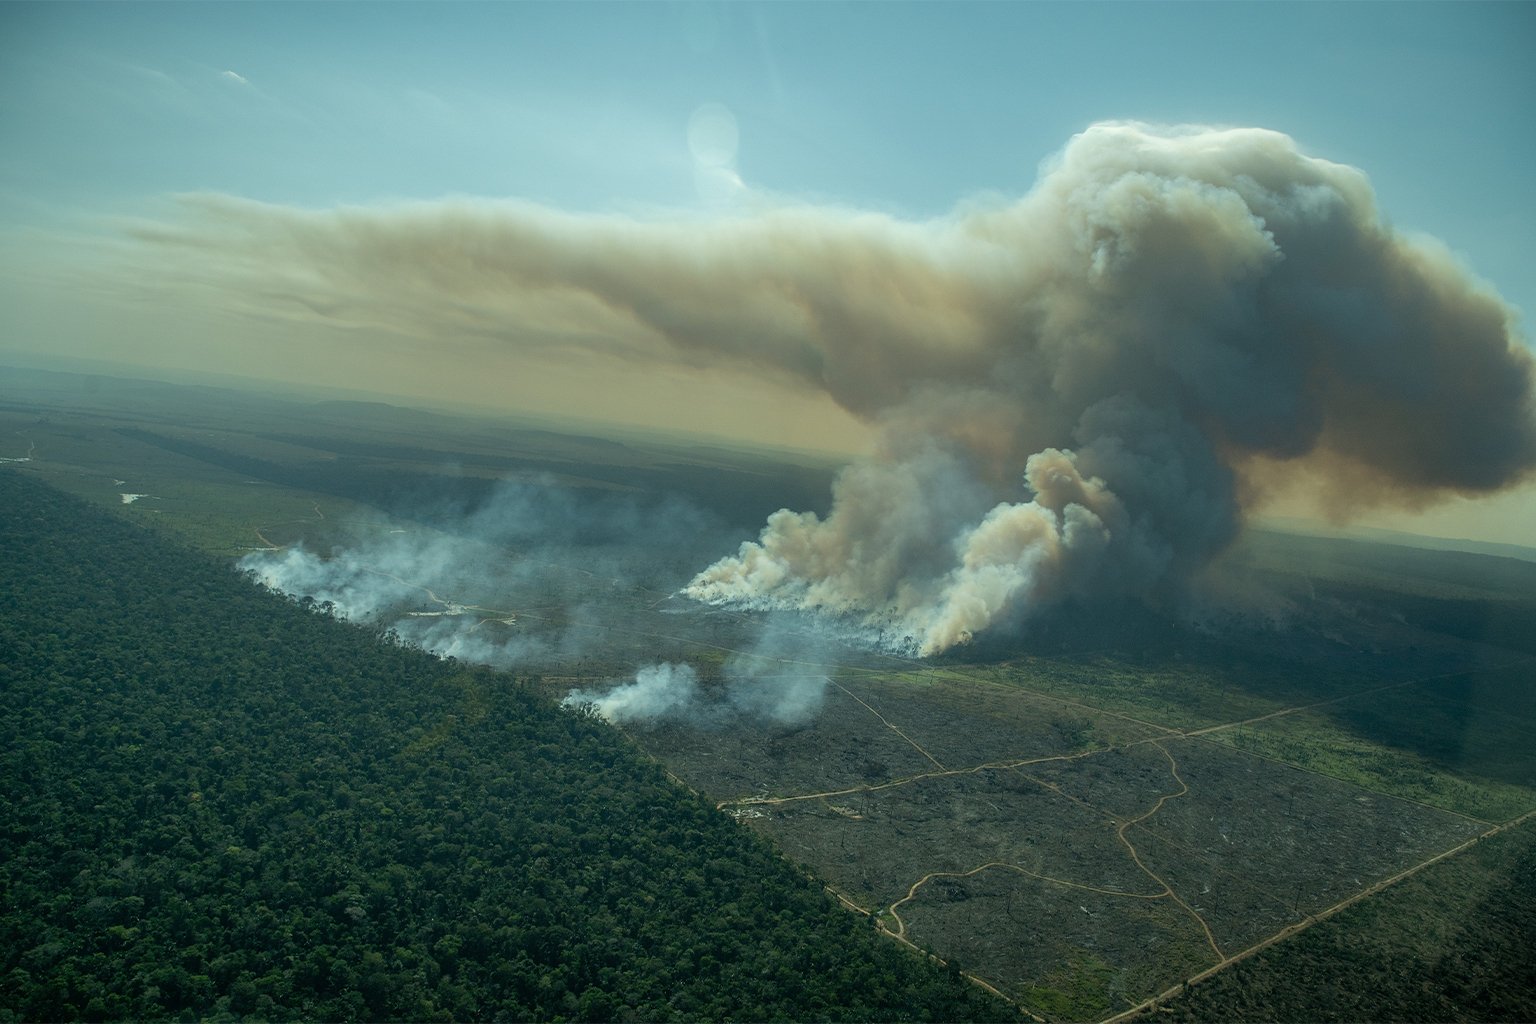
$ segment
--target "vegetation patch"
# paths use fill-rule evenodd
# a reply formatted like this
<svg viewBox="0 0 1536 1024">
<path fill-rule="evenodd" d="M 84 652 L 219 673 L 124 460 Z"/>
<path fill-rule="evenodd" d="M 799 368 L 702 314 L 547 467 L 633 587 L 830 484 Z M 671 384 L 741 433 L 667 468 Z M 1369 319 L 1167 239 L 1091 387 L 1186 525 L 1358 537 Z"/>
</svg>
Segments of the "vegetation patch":
<svg viewBox="0 0 1536 1024">
<path fill-rule="evenodd" d="M 1407 749 L 1393 748 L 1343 726 L 1336 718 L 1321 712 L 1303 712 L 1212 734 L 1211 740 L 1360 786 L 1372 792 L 1409 799 L 1489 822 L 1506 821 L 1536 807 L 1536 788 L 1459 771 Z M 1400 722 L 1412 721 L 1406 714 L 1394 713 L 1391 718 Z"/>
</svg>

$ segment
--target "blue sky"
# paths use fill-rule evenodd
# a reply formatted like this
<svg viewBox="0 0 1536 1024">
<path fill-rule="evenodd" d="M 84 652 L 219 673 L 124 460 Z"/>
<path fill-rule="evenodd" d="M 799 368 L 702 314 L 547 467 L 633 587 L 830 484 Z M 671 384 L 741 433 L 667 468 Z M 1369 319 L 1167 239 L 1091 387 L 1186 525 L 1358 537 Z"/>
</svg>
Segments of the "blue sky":
<svg viewBox="0 0 1536 1024">
<path fill-rule="evenodd" d="M 1035 182 L 1041 165 L 1092 122 L 1117 119 L 1261 126 L 1290 134 L 1307 153 L 1364 169 L 1386 218 L 1398 228 L 1436 236 L 1518 308 L 1536 311 L 1536 131 L 1536 3 L 1092 3 L 158 4 L 0 4 L 0 305 L 0 352 L 37 350 L 235 373 L 261 373 L 274 362 L 204 342 L 157 350 L 151 336 L 208 333 L 208 318 L 146 319 L 136 331 L 123 311 L 42 279 L 67 272 L 82 239 L 118 237 L 124 217 L 162 215 L 174 193 L 211 192 L 307 209 L 466 197 L 525 200 L 562 211 L 708 217 L 737 195 L 700 169 L 701 154 L 752 194 L 890 214 L 905 221 L 939 217 L 979 196 L 1019 197 Z M 290 365 L 277 375 L 325 381 L 318 365 Z M 775 422 L 816 420 L 798 407 Z M 730 132 L 708 132 L 722 111 Z"/>
<path fill-rule="evenodd" d="M 1536 207 L 1528 171 L 1536 162 L 1536 4 L 1066 4 L 78 4 L 0 6 L 0 195 L 8 222 L 39 223 L 60 212 L 122 212 L 169 192 L 210 190 L 313 206 L 459 194 L 520 197 L 587 211 L 697 203 L 687 144 L 688 116 L 704 102 L 724 103 L 739 124 L 738 171 L 752 187 L 920 217 L 939 214 L 978 190 L 1017 194 L 1031 186 L 1039 163 L 1092 121 L 1114 119 L 1259 125 L 1292 134 L 1308 152 L 1364 168 L 1395 223 L 1439 236 L 1523 308 L 1535 301 Z"/>
</svg>

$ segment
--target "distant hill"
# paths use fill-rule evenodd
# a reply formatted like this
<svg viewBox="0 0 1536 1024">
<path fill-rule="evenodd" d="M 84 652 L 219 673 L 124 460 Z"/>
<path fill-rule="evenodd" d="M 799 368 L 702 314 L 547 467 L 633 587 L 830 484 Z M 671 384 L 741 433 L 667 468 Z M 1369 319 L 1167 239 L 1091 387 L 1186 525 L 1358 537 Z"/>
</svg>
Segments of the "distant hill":
<svg viewBox="0 0 1536 1024">
<path fill-rule="evenodd" d="M 1370 541 L 1422 549 L 1463 552 L 1490 555 L 1536 562 L 1536 548 L 1513 544 L 1427 536 L 1407 532 L 1363 526 L 1335 527 L 1309 520 L 1282 517 L 1260 520 L 1258 528 L 1301 535 Z"/>
</svg>

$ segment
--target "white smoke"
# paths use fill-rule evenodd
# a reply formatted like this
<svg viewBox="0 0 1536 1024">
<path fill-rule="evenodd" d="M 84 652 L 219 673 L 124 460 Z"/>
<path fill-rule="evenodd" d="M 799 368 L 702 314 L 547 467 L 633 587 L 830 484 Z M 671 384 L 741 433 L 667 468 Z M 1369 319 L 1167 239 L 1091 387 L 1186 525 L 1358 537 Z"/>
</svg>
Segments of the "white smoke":
<svg viewBox="0 0 1536 1024">
<path fill-rule="evenodd" d="M 255 551 L 242 558 L 238 566 L 266 588 L 323 605 L 338 618 L 362 622 L 370 621 L 386 610 L 419 598 L 418 590 L 402 578 L 418 577 L 423 560 L 416 552 L 395 541 L 379 548 L 341 551 L 326 559 L 300 545 L 273 552 Z"/>
<path fill-rule="evenodd" d="M 722 706 L 715 717 L 743 717 L 784 727 L 795 727 L 810 721 L 820 710 L 829 681 L 823 673 L 825 664 L 837 662 L 830 648 L 835 641 L 819 623 L 768 618 L 758 623 L 758 630 L 750 647 L 732 653 L 721 668 L 726 685 Z"/>
<path fill-rule="evenodd" d="M 595 594 L 637 587 L 674 587 L 686 574 L 671 563 L 674 548 L 689 553 L 715 533 L 709 518 L 676 497 L 642 503 L 628 496 L 564 487 L 547 480 L 535 483 L 502 482 L 473 511 L 444 512 L 434 507 L 433 520 L 444 529 L 418 528 L 374 535 L 335 547 L 323 555 L 301 544 L 278 550 L 252 551 L 238 565 L 260 584 L 342 618 L 379 627 L 405 642 L 437 655 L 504 668 L 577 657 L 594 638 L 588 606 Z"/>
<path fill-rule="evenodd" d="M 617 725 L 637 721 L 651 722 L 673 718 L 689 718 L 696 714 L 700 699 L 700 693 L 695 669 L 685 664 L 662 663 L 640 668 L 632 681 L 602 692 L 591 690 L 573 690 L 562 702 L 562 706 L 570 708 L 589 706 L 602 718 Z"/>
<path fill-rule="evenodd" d="M 1278 481 L 1303 478 L 1343 512 L 1385 502 L 1421 505 L 1453 495 L 1488 493 L 1526 478 L 1536 462 L 1531 360 L 1509 307 L 1434 242 L 1400 235 L 1379 216 L 1364 173 L 1302 153 L 1288 136 L 1266 130 L 1100 124 L 1075 137 L 1017 202 L 967 206 L 939 221 L 909 224 L 885 216 L 779 205 L 717 221 L 643 222 L 621 217 L 567 215 L 525 204 L 446 203 L 317 213 L 209 196 L 189 199 L 184 221 L 143 226 L 145 286 L 217 295 L 222 306 L 414 340 L 434 355 L 491 344 L 645 363 L 746 367 L 825 394 L 881 430 L 880 451 L 839 478 L 828 515 L 779 511 L 756 540 L 699 573 L 684 592 L 701 601 L 829 613 L 927 655 L 1067 598 L 1170 599 L 1239 532 L 1246 510 Z"/>
<path fill-rule="evenodd" d="M 239 567 L 267 588 L 310 603 L 337 618 L 381 627 L 403 642 L 439 656 L 507 669 L 553 652 L 548 640 L 527 636 L 493 638 L 480 628 L 499 614 L 496 609 L 462 606 L 439 594 L 438 587 L 445 593 L 493 592 L 488 576 L 499 564 L 498 584 L 503 597 L 517 586 L 518 569 L 485 544 L 474 539 L 419 531 L 333 550 L 327 558 L 300 545 L 278 551 L 254 551 L 240 560 Z"/>
<path fill-rule="evenodd" d="M 646 724 L 677 723 L 712 729 L 744 720 L 788 727 L 807 723 L 820 709 L 828 681 L 826 676 L 815 673 L 772 671 L 762 662 L 749 656 L 736 656 L 725 666 L 723 685 L 708 690 L 700 685 L 696 671 L 687 664 L 661 663 L 640 668 L 632 680 L 606 689 L 583 688 L 572 690 L 562 701 L 563 708 L 591 708 L 597 715 L 614 724 Z"/>
</svg>

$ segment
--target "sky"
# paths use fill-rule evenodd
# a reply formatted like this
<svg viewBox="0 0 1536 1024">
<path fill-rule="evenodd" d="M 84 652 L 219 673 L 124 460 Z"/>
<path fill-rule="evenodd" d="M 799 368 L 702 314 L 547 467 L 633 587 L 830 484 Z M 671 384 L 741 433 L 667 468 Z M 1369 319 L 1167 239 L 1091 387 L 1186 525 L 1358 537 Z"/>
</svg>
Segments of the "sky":
<svg viewBox="0 0 1536 1024">
<path fill-rule="evenodd" d="M 461 401 L 519 412 L 553 412 L 855 452 L 875 442 L 871 422 L 777 372 L 698 358 L 642 361 L 583 340 L 578 359 L 550 342 L 528 352 L 455 337 L 438 343 L 314 302 L 304 318 L 263 307 L 258 289 L 230 303 L 228 280 L 200 276 L 187 259 L 157 263 L 168 248 L 197 256 L 186 225 L 239 222 L 209 196 L 280 211 L 392 210 L 506 202 L 595 223 L 664 222 L 677 231 L 798 204 L 913 225 L 1024 196 L 1073 137 L 1098 121 L 1255 126 L 1285 133 L 1304 153 L 1362 169 L 1383 218 L 1399 232 L 1432 236 L 1519 312 L 1536 308 L 1536 192 L 1528 183 L 1536 158 L 1536 4 L 1127 3 L 125 4 L 0 4 L 0 355 L 33 353 L 372 390 L 430 401 Z M 1374 524 L 1536 545 L 1536 500 L 1529 489 L 1510 497 L 1444 503 L 1425 517 L 1382 512 Z"/>
</svg>

